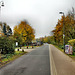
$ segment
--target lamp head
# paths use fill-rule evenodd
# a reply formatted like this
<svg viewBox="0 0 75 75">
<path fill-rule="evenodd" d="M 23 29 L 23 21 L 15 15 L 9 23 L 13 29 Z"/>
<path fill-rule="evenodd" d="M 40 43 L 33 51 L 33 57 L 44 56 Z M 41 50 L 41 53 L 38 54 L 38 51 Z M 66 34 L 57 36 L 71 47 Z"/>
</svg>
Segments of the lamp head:
<svg viewBox="0 0 75 75">
<path fill-rule="evenodd" d="M 65 14 L 63 12 L 59 12 L 59 14 Z"/>
<path fill-rule="evenodd" d="M 4 2 L 3 1 L 1 6 L 4 6 Z"/>
</svg>

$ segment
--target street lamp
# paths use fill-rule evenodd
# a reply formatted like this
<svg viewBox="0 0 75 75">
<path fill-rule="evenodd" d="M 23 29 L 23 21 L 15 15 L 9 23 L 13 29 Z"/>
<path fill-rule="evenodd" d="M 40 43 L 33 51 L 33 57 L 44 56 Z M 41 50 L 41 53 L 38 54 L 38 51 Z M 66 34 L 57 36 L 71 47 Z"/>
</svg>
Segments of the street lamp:
<svg viewBox="0 0 75 75">
<path fill-rule="evenodd" d="M 4 2 L 2 1 L 0 1 L 0 12 L 1 12 L 1 7 L 4 7 Z M 1 13 L 0 13 L 0 14 L 1 14 Z"/>
<path fill-rule="evenodd" d="M 0 18 L 1 16 L 1 7 L 4 7 L 4 2 L 2 1 L 0 1 Z"/>
<path fill-rule="evenodd" d="M 0 10 L 1 12 L 1 7 L 4 7 L 4 2 L 2 1 L 0 1 Z"/>
<path fill-rule="evenodd" d="M 3 6 L 4 6 L 4 2 L 2 1 L 0 1 L 0 9 L 2 5 Z"/>
<path fill-rule="evenodd" d="M 0 9 L 2 5 L 3 6 L 4 6 L 4 2 L 2 1 L 0 1 Z"/>
<path fill-rule="evenodd" d="M 0 13 L 1 11 L 1 7 L 3 7 L 4 6 L 4 2 L 2 1 L 0 1 Z M 1 54 L 0 57 L 1 59 Z M 2 60 L 1 61 L 2 63 Z"/>
<path fill-rule="evenodd" d="M 63 14 L 63 39 L 64 49 L 64 53 L 65 51 L 65 30 L 64 19 L 64 12 L 59 12 L 59 14 Z"/>
</svg>

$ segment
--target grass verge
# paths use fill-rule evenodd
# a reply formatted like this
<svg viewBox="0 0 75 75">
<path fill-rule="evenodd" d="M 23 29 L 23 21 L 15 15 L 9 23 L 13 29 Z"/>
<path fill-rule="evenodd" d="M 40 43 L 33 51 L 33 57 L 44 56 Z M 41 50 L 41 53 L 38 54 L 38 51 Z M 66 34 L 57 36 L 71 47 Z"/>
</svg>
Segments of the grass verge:
<svg viewBox="0 0 75 75">
<path fill-rule="evenodd" d="M 60 48 L 56 45 L 54 45 L 56 48 L 63 52 L 64 52 L 64 50 Z"/>
<path fill-rule="evenodd" d="M 21 56 L 27 53 L 28 52 L 17 51 L 16 50 L 14 54 L 11 54 L 1 55 L 2 58 L 0 62 L 0 68 L 7 64 L 8 63 L 12 62 L 12 61 Z"/>
<path fill-rule="evenodd" d="M 70 57 L 75 61 L 75 51 L 73 55 L 71 55 L 64 53 L 64 49 L 59 48 L 58 46 L 54 45 L 54 46 L 65 54 L 69 56 Z"/>
</svg>

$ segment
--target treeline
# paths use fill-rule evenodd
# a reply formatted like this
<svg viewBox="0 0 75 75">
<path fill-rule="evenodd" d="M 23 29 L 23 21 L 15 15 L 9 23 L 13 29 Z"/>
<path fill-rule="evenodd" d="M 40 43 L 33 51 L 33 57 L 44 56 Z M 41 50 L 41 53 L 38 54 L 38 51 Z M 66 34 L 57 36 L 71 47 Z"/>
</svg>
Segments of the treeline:
<svg viewBox="0 0 75 75">
<path fill-rule="evenodd" d="M 66 16 L 64 16 L 64 31 L 63 30 L 63 15 L 62 17 L 59 21 L 58 19 L 58 22 L 55 28 L 56 29 L 51 32 L 55 32 L 54 33 L 53 37 L 54 35 L 54 39 L 56 43 L 56 44 L 61 45 L 63 44 L 63 32 L 66 32 L 65 33 L 65 37 L 64 35 L 65 39 L 65 44 L 67 44 L 69 40 L 74 39 L 75 39 L 75 25 L 74 14 L 68 13 L 68 15 Z"/>
<path fill-rule="evenodd" d="M 75 49 L 75 19 L 74 14 L 75 16 L 74 12 L 75 14 L 74 9 L 73 7 L 73 10 L 68 12 L 68 13 L 65 17 L 64 15 L 64 20 L 63 20 L 63 16 L 62 15 L 61 19 L 59 19 L 54 30 L 52 30 L 53 34 L 53 36 L 48 36 L 43 38 L 44 41 L 43 42 L 51 43 L 57 45 L 61 48 L 63 48 L 63 38 L 65 37 L 65 44 L 69 44 L 73 46 L 73 49 Z M 64 32 L 63 30 L 63 22 L 64 21 Z M 65 31 L 65 35 L 64 37 L 63 35 L 63 31 L 64 33 Z"/>
<path fill-rule="evenodd" d="M 74 40 L 75 39 L 75 18 L 74 18 L 74 7 L 73 10 L 68 12 L 68 14 L 66 16 L 62 16 L 62 18 L 60 20 L 59 19 L 57 24 L 54 30 L 52 31 L 54 34 L 53 34 L 54 40 L 56 45 L 61 46 L 63 45 L 63 37 L 65 39 L 65 44 L 69 44 L 72 45 L 74 47 L 74 45 L 73 44 L 75 44 L 75 41 L 73 42 L 69 40 Z M 63 22 L 64 22 L 64 30 L 63 30 Z M 64 33 L 63 32 L 65 32 L 65 35 L 63 36 Z M 65 17 L 63 18 L 63 17 Z M 63 19 L 64 19 L 64 20 Z"/>
<path fill-rule="evenodd" d="M 40 37 L 39 39 L 41 42 L 51 44 L 55 44 L 54 37 L 55 36 L 47 36 L 43 37 Z"/>
<path fill-rule="evenodd" d="M 18 46 L 20 46 L 20 47 L 25 45 L 26 44 L 30 43 L 35 37 L 34 33 L 35 35 L 35 33 L 34 29 L 29 25 L 27 21 L 21 21 L 19 24 L 14 27 L 13 32 L 12 31 L 12 30 L 9 25 L 8 25 L 5 23 L 1 23 L 0 26 L 0 52 L 3 54 L 7 54 L 14 53 L 15 48 L 16 46 L 16 42 L 18 42 Z"/>
</svg>

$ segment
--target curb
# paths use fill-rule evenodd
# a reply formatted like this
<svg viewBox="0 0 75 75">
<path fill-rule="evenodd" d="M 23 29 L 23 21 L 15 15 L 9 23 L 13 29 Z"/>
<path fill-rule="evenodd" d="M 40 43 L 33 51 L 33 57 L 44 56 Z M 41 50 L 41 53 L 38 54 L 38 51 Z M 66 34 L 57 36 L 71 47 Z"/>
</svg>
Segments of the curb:
<svg viewBox="0 0 75 75">
<path fill-rule="evenodd" d="M 49 50 L 50 62 L 50 67 L 51 75 L 57 75 L 57 72 L 54 61 L 51 50 L 50 45 L 49 46 Z"/>
</svg>

